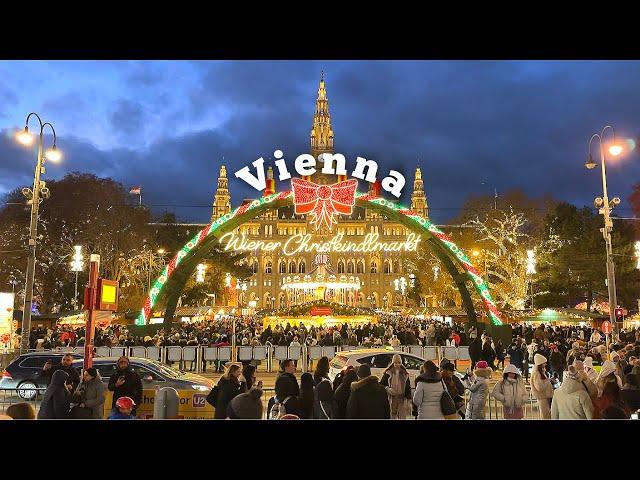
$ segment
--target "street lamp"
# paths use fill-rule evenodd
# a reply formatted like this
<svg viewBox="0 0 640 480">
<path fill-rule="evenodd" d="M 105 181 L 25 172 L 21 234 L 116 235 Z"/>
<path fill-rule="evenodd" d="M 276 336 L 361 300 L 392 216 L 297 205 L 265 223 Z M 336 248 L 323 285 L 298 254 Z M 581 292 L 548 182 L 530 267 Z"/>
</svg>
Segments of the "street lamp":
<svg viewBox="0 0 640 480">
<path fill-rule="evenodd" d="M 526 274 L 531 277 L 529 281 L 531 289 L 531 309 L 533 310 L 534 306 L 533 283 L 533 276 L 537 273 L 536 269 L 536 265 L 537 261 L 535 257 L 535 251 L 530 249 L 531 250 L 527 250 L 527 257 Z"/>
<path fill-rule="evenodd" d="M 17 141 L 26 146 L 33 144 L 34 139 L 28 128 L 29 119 L 33 116 L 37 118 L 40 128 L 38 140 L 37 156 L 34 176 L 33 189 L 25 188 L 21 191 L 31 206 L 29 241 L 28 240 L 29 252 L 25 282 L 25 294 L 23 310 L 21 347 L 22 352 L 28 350 L 31 325 L 31 311 L 32 307 L 36 257 L 37 231 L 39 205 L 42 200 L 49 197 L 50 193 L 44 181 L 40 180 L 41 175 L 45 173 L 44 164 L 46 160 L 56 162 L 61 159 L 61 154 L 56 145 L 56 133 L 52 124 L 48 122 L 43 122 L 38 113 L 32 112 L 26 118 L 24 130 L 20 131 L 16 136 Z M 44 129 L 48 126 L 53 133 L 53 146 L 43 154 L 43 145 Z"/>
<path fill-rule="evenodd" d="M 609 311 L 610 321 L 613 327 L 616 337 L 619 333 L 619 331 L 615 316 L 615 311 L 617 304 L 615 281 L 615 266 L 612 257 L 612 252 L 611 235 L 613 224 L 610 215 L 612 209 L 620 203 L 620 199 L 616 197 L 609 201 L 606 176 L 606 159 L 603 140 L 606 129 L 610 129 L 613 135 L 613 141 L 608 150 L 610 155 L 617 156 L 621 154 L 623 150 L 621 146 L 615 142 L 615 131 L 612 126 L 608 125 L 603 128 L 601 132 L 593 134 L 590 139 L 588 145 L 588 159 L 584 166 L 588 169 L 594 169 L 597 165 L 592 156 L 591 149 L 593 140 L 597 138 L 599 143 L 603 197 L 595 198 L 595 204 L 604 218 L 604 227 L 600 229 L 605 241 L 606 253 L 607 282 L 609 301 Z"/>
<path fill-rule="evenodd" d="M 78 299 L 77 301 L 78 293 L 78 275 L 80 271 L 83 271 L 84 265 L 83 256 L 81 252 L 82 246 L 76 245 L 74 248 L 73 260 L 70 263 L 72 272 L 75 272 L 75 286 L 73 304 L 76 311 L 78 308 Z"/>
</svg>

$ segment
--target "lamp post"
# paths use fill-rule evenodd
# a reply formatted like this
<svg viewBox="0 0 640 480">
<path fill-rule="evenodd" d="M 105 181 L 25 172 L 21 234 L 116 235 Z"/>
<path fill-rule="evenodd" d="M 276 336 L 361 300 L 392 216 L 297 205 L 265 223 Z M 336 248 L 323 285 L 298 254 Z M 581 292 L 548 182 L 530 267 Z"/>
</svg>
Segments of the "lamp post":
<svg viewBox="0 0 640 480">
<path fill-rule="evenodd" d="M 592 157 L 591 148 L 594 139 L 598 139 L 600 155 L 601 173 L 603 193 L 603 197 L 597 197 L 595 200 L 595 205 L 604 218 L 604 227 L 600 229 L 605 241 L 606 257 L 607 282 L 609 301 L 609 311 L 610 321 L 613 327 L 614 334 L 618 337 L 619 331 L 615 316 L 615 309 L 617 305 L 615 278 L 615 267 L 612 256 L 612 250 L 611 235 L 613 224 L 610 215 L 612 209 L 620 203 L 620 199 L 616 197 L 609 201 L 606 176 L 606 157 L 603 142 L 604 135 L 607 129 L 610 129 L 613 135 L 613 141 L 608 150 L 611 155 L 615 157 L 622 153 L 623 148 L 615 143 L 615 132 L 612 126 L 608 125 L 603 128 L 601 132 L 593 134 L 590 139 L 588 145 L 588 159 L 584 166 L 590 170 L 598 166 Z"/>
<path fill-rule="evenodd" d="M 529 277 L 529 281 L 531 289 L 531 308 L 533 311 L 534 307 L 533 282 L 533 275 L 537 274 L 535 266 L 537 262 L 535 256 L 535 251 L 530 249 L 531 250 L 527 250 L 527 260 L 526 273 Z"/>
<path fill-rule="evenodd" d="M 74 311 L 78 309 L 78 301 L 77 299 L 78 295 L 78 275 L 81 270 L 82 272 L 84 268 L 84 264 L 83 257 L 81 251 L 82 247 L 80 245 L 76 245 L 74 248 L 73 260 L 70 263 L 72 272 L 75 272 L 75 286 L 73 303 L 74 307 Z"/>
<path fill-rule="evenodd" d="M 24 130 L 16 135 L 17 140 L 25 146 L 31 145 L 34 139 L 28 128 L 29 119 L 33 116 L 37 118 L 40 128 L 38 142 L 36 165 L 34 175 L 33 189 L 22 188 L 22 193 L 27 199 L 27 204 L 31 204 L 29 241 L 28 239 L 29 253 L 25 281 L 25 293 L 23 311 L 21 345 L 21 351 L 28 351 L 31 326 L 31 313 L 35 270 L 37 235 L 39 205 L 42 200 L 50 197 L 50 193 L 44 182 L 39 179 L 45 172 L 44 164 L 46 160 L 56 162 L 60 160 L 61 154 L 56 145 L 56 131 L 50 122 L 43 122 L 38 113 L 32 112 L 26 118 Z M 44 130 L 48 125 L 53 133 L 53 146 L 43 154 L 43 144 Z"/>
</svg>

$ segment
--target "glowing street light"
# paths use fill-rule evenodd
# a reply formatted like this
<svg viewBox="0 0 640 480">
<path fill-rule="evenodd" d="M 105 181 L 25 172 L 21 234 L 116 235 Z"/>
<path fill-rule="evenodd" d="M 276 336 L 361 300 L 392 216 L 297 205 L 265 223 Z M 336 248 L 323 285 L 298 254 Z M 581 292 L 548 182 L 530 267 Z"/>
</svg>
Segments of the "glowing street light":
<svg viewBox="0 0 640 480">
<path fill-rule="evenodd" d="M 637 262 L 636 267 L 639 271 L 640 269 L 640 241 L 636 241 L 635 244 L 634 249 L 635 247 L 635 254 L 637 258 Z"/>
<path fill-rule="evenodd" d="M 28 130 L 29 119 L 33 116 L 37 118 L 40 127 L 36 163 L 32 190 L 26 187 L 21 190 L 27 199 L 27 204 L 31 204 L 30 227 L 28 246 L 29 253 L 25 279 L 25 292 L 23 309 L 21 351 L 29 350 L 30 343 L 31 319 L 36 258 L 37 232 L 39 213 L 39 204 L 44 199 L 49 198 L 50 192 L 44 181 L 40 180 L 41 175 L 45 173 L 44 164 L 46 160 L 55 161 L 60 160 L 61 156 L 56 146 L 56 133 L 52 123 L 44 122 L 37 113 L 33 112 L 27 116 L 24 129 L 16 134 L 16 140 L 23 145 L 28 146 L 33 144 L 34 138 Z M 53 147 L 44 154 L 44 131 L 47 126 L 51 129 L 53 136 Z"/>
<path fill-rule="evenodd" d="M 82 252 L 81 253 L 82 246 L 76 245 L 74 248 L 73 260 L 70 263 L 72 272 L 75 272 L 75 290 L 73 302 L 75 310 L 78 308 L 78 273 L 84 270 L 84 264 Z"/>
<path fill-rule="evenodd" d="M 204 283 L 205 279 L 205 277 L 206 265 L 201 263 L 197 265 L 197 271 L 196 282 L 199 283 Z"/>
<path fill-rule="evenodd" d="M 616 144 L 609 146 L 609 153 L 613 156 L 617 156 L 621 154 L 623 150 L 623 147 L 620 145 Z"/>
<path fill-rule="evenodd" d="M 527 261 L 526 274 L 530 275 L 532 274 L 536 274 L 536 263 L 537 263 L 534 250 L 527 250 Z"/>
</svg>

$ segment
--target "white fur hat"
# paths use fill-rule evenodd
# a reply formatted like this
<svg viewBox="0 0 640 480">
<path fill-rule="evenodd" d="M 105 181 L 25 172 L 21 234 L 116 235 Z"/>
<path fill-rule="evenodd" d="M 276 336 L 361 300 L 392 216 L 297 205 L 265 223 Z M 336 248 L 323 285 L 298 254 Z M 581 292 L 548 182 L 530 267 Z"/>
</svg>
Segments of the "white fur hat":
<svg viewBox="0 0 640 480">
<path fill-rule="evenodd" d="M 547 363 L 547 358 L 540 354 L 536 353 L 534 356 L 534 363 L 536 366 L 541 365 Z"/>
</svg>

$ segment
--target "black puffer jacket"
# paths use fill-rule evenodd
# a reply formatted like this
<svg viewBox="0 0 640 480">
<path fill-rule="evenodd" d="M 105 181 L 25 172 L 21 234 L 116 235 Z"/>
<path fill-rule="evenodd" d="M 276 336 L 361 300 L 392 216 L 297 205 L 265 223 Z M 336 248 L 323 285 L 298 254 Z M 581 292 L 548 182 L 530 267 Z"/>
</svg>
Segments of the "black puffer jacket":
<svg viewBox="0 0 640 480">
<path fill-rule="evenodd" d="M 112 409 L 118 398 L 125 396 L 131 397 L 137 406 L 140 406 L 142 402 L 142 382 L 138 374 L 129 366 L 124 370 L 117 370 L 109 379 L 108 389 L 114 392 L 113 395 Z M 116 383 L 119 377 L 124 377 L 125 382 L 120 386 L 116 388 Z"/>
<path fill-rule="evenodd" d="M 49 385 L 43 397 L 37 419 L 64 419 L 68 418 L 70 406 L 71 395 L 65 386 L 65 382 L 69 379 L 68 373 L 63 370 L 56 370 L 53 374 Z"/>
<path fill-rule="evenodd" d="M 225 378 L 223 375 L 220 379 L 217 385 L 219 390 L 215 407 L 215 412 L 214 419 L 223 419 L 227 418 L 227 406 L 236 396 L 247 391 L 236 378 Z"/>
<path fill-rule="evenodd" d="M 347 405 L 347 413 L 346 417 L 352 419 L 390 419 L 390 405 L 386 389 L 379 382 L 378 377 L 371 375 L 351 384 L 351 393 Z"/>
</svg>

